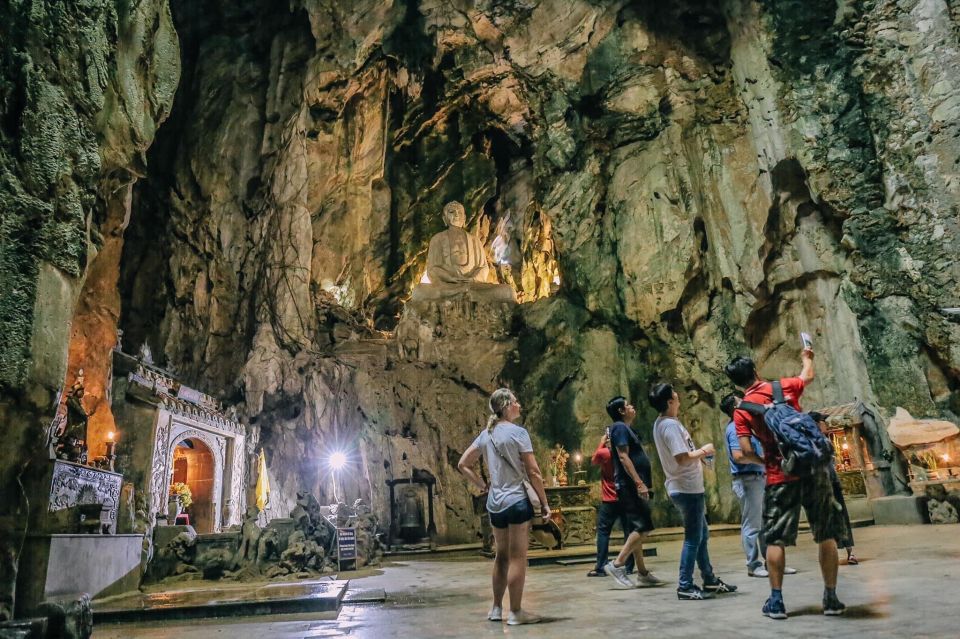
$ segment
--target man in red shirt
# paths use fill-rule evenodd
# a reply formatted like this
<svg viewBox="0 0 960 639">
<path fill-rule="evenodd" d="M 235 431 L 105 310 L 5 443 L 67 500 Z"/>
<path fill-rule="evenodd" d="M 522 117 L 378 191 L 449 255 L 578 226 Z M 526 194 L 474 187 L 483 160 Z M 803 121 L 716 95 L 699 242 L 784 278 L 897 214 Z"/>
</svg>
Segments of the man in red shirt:
<svg viewBox="0 0 960 639">
<path fill-rule="evenodd" d="M 824 583 L 823 610 L 825 615 L 840 615 L 846 608 L 836 597 L 837 569 L 837 541 L 843 534 L 842 513 L 836 505 L 827 469 L 805 477 L 788 476 L 781 468 L 782 458 L 773 434 L 761 417 L 738 407 L 734 413 L 734 422 L 744 461 L 748 463 L 763 463 L 767 472 L 763 511 L 763 534 L 767 547 L 766 558 L 772 594 L 763 607 L 763 614 L 773 619 L 786 619 L 787 615 L 782 596 L 782 584 L 785 565 L 785 546 L 795 546 L 801 505 L 806 513 L 815 542 L 819 544 L 819 559 Z M 773 403 L 773 385 L 757 376 L 755 364 L 750 358 L 738 357 L 725 367 L 725 372 L 734 384 L 744 389 L 743 402 L 766 405 Z M 813 350 L 808 348 L 801 354 L 802 368 L 798 377 L 780 379 L 785 401 L 796 410 L 801 411 L 799 400 L 807 383 L 814 379 Z M 752 449 L 751 434 L 759 440 L 765 453 L 761 460 Z"/>
<path fill-rule="evenodd" d="M 623 512 L 619 505 L 616 488 L 614 481 L 614 469 L 611 451 L 609 447 L 609 436 L 605 433 L 600 441 L 598 446 L 591 459 L 592 465 L 599 467 L 601 472 L 601 501 L 597 516 L 597 558 L 595 568 L 589 572 L 587 576 L 596 577 L 606 576 L 604 567 L 608 558 L 609 539 L 614 525 L 619 518 L 626 536 L 627 527 L 623 519 Z M 625 564 L 627 573 L 632 573 L 634 566 L 634 559 L 631 554 Z"/>
</svg>

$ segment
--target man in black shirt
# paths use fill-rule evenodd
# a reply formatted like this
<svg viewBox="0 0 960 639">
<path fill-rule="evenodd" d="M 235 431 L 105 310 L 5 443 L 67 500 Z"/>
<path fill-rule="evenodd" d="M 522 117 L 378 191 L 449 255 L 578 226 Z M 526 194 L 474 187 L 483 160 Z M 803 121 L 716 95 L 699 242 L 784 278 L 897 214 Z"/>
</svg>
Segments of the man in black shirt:
<svg viewBox="0 0 960 639">
<path fill-rule="evenodd" d="M 608 402 L 606 409 L 614 423 L 608 428 L 611 445 L 613 449 L 614 477 L 618 499 L 622 509 L 625 532 L 628 536 L 617 558 L 605 565 L 605 572 L 622 585 L 628 587 L 643 587 L 660 585 L 664 583 L 647 570 L 644 565 L 642 544 L 648 533 L 654 529 L 649 503 L 651 479 L 651 467 L 638 436 L 629 426 L 637 414 L 634 408 L 623 396 L 616 396 Z M 635 559 L 637 571 L 637 581 L 635 585 L 627 576 L 624 566 L 631 553 Z"/>
</svg>

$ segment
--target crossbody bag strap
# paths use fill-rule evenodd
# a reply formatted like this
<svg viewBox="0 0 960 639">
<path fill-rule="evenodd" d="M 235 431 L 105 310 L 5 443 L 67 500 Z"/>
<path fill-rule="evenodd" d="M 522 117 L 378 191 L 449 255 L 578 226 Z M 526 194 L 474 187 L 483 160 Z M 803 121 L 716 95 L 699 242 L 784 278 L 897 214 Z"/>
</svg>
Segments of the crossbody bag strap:
<svg viewBox="0 0 960 639">
<path fill-rule="evenodd" d="M 514 464 L 513 460 L 508 457 L 502 453 L 493 437 L 493 433 L 491 431 L 490 436 L 491 442 L 499 456 L 510 465 L 512 469 L 516 472 L 525 480 L 529 482 L 529 479 L 525 471 L 520 469 Z"/>
<path fill-rule="evenodd" d="M 753 415 L 762 417 L 768 409 L 767 405 L 760 404 L 752 402 L 741 401 L 737 408 L 745 411 Z"/>
<path fill-rule="evenodd" d="M 491 443 L 500 457 L 511 466 L 514 471 L 518 473 L 524 486 L 525 491 L 534 508 L 542 507 L 542 501 L 539 495 L 535 493 L 535 490 L 526 472 L 518 468 L 511 459 L 502 453 L 493 437 L 492 431 L 490 434 Z M 535 519 L 538 515 L 535 512 Z M 536 499 L 533 498 L 535 494 Z"/>
</svg>

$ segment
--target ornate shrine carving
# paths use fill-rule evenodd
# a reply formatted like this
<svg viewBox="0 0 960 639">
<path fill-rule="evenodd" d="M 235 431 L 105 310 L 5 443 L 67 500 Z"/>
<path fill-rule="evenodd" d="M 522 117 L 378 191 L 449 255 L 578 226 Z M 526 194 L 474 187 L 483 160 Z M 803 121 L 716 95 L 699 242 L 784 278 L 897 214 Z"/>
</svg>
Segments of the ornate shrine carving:
<svg viewBox="0 0 960 639">
<path fill-rule="evenodd" d="M 102 504 L 103 509 L 100 521 L 108 527 L 111 533 L 116 532 L 122 478 L 119 474 L 63 460 L 55 460 L 49 499 L 48 512 L 54 512 L 86 504 Z"/>
<path fill-rule="evenodd" d="M 230 418 L 214 398 L 184 385 L 173 377 L 141 360 L 135 360 L 123 354 L 115 356 L 127 359 L 126 394 L 129 399 L 145 402 L 154 406 L 152 448 L 148 490 L 150 497 L 149 514 L 155 523 L 157 516 L 166 514 L 176 446 L 185 440 L 196 440 L 208 446 L 213 458 L 213 488 L 210 506 L 216 532 L 233 525 L 239 525 L 245 508 L 245 493 L 244 489 L 246 429 L 244 425 Z"/>
</svg>

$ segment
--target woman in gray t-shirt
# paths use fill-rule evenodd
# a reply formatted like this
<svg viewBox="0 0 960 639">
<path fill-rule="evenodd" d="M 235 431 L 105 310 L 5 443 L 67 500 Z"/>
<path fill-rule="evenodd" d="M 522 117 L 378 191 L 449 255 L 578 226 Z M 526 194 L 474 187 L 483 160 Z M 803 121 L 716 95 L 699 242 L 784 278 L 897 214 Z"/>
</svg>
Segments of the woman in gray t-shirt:
<svg viewBox="0 0 960 639">
<path fill-rule="evenodd" d="M 487 426 L 463 454 L 458 465 L 459 470 L 479 489 L 487 493 L 487 507 L 494 533 L 496 552 L 492 578 L 493 604 L 488 616 L 490 621 L 501 621 L 503 617 L 502 602 L 505 591 L 509 588 L 510 598 L 510 610 L 507 621 L 508 626 L 540 622 L 540 617 L 522 610 L 521 602 L 526 572 L 530 522 L 535 515 L 524 485 L 525 478 L 531 484 L 543 505 L 538 515 L 548 519 L 550 513 L 544 489 L 541 472 L 535 459 L 529 433 L 513 422 L 519 417 L 521 406 L 510 389 L 500 388 L 492 394 L 489 403 L 491 413 Z M 473 468 L 482 455 L 489 471 L 490 481 L 488 486 Z"/>
</svg>

